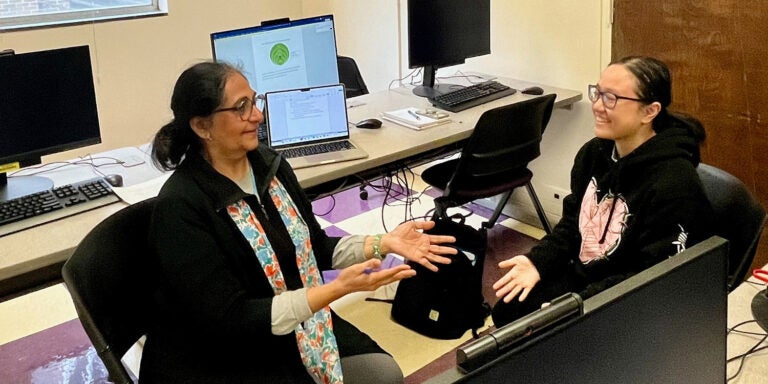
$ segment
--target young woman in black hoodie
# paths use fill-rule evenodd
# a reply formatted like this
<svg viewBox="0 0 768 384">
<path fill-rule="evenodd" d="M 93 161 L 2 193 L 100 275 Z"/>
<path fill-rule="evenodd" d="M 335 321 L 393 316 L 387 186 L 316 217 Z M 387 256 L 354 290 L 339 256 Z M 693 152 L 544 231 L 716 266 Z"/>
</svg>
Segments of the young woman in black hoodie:
<svg viewBox="0 0 768 384">
<path fill-rule="evenodd" d="M 671 102 L 671 83 L 670 72 L 664 63 L 654 58 L 633 56 L 611 63 L 602 73 L 598 84 L 587 87 L 595 120 L 595 138 L 586 143 L 577 154 L 571 173 L 571 194 L 564 199 L 562 219 L 550 233 L 526 255 L 519 255 L 499 263 L 499 267 L 508 271 L 493 286 L 499 299 L 492 314 L 495 325 L 499 327 L 535 310 L 545 303 L 567 292 L 575 292 L 585 299 L 612 286 L 712 235 L 710 220 L 712 212 L 696 171 L 700 158 L 699 146 L 705 136 L 703 126 L 694 118 L 666 110 Z"/>
</svg>

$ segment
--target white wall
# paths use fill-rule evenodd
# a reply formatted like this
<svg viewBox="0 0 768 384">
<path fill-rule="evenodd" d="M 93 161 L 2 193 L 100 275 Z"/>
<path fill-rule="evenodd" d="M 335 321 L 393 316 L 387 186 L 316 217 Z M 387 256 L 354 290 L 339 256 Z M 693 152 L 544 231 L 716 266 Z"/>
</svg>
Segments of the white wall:
<svg viewBox="0 0 768 384">
<path fill-rule="evenodd" d="M 306 0 L 303 8 L 305 16 L 312 16 L 328 14 L 333 14 L 336 29 L 337 45 L 337 50 L 339 54 L 352 57 L 356 60 L 369 91 L 374 92 L 387 89 L 391 81 L 398 78 L 400 56 L 398 30 L 399 24 L 398 10 L 401 6 L 399 1 L 387 0 L 338 0 L 320 1 Z M 404 1 L 402 7 L 406 7 Z"/>
<path fill-rule="evenodd" d="M 211 57 L 209 36 L 211 32 L 256 25 L 261 21 L 282 17 L 296 18 L 334 13 L 339 54 L 355 57 L 370 91 L 386 90 L 392 82 L 407 73 L 406 0 L 231 0 L 224 2 L 215 0 L 169 1 L 169 16 L 0 34 L 0 49 L 11 48 L 21 52 L 84 44 L 90 44 L 95 71 L 103 144 L 49 157 L 44 160 L 67 159 L 79 155 L 148 142 L 158 128 L 170 118 L 169 103 L 172 86 L 181 70 L 194 62 Z M 552 0 L 546 1 L 512 0 L 492 0 L 492 55 L 469 59 L 465 65 L 441 69 L 437 76 L 452 74 L 457 70 L 470 70 L 584 91 L 587 84 L 595 82 L 610 56 L 610 0 Z M 556 219 L 560 212 L 560 202 L 551 197 L 557 192 L 567 192 L 569 171 L 575 151 L 593 135 L 591 113 L 588 101 L 581 101 L 571 110 L 556 110 L 544 136 L 541 157 L 532 164 L 535 186 L 548 212 Z M 522 212 L 515 211 L 516 216 L 533 224 L 537 222 L 526 196 L 517 193 L 513 199 L 521 204 Z"/>
</svg>

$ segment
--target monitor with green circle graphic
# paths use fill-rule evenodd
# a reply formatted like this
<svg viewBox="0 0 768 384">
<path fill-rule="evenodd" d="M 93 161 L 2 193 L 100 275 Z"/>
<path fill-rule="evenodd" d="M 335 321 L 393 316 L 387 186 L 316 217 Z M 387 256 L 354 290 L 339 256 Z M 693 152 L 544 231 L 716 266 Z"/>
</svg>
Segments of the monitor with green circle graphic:
<svg viewBox="0 0 768 384">
<path fill-rule="evenodd" d="M 271 22 L 265 22 L 258 26 L 214 33 L 210 34 L 214 60 L 229 62 L 242 69 L 254 90 L 261 94 L 274 91 L 334 84 L 339 83 L 334 23 L 332 14 L 296 20 L 285 19 Z"/>
</svg>

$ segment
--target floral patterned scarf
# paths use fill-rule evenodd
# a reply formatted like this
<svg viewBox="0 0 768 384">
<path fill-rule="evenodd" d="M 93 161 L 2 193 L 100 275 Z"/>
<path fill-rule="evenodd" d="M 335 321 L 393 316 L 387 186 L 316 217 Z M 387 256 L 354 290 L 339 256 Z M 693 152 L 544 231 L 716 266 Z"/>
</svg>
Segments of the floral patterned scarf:
<svg viewBox="0 0 768 384">
<path fill-rule="evenodd" d="M 297 325 L 295 332 L 300 355 L 308 371 L 317 383 L 343 383 L 343 378 L 338 349 L 332 325 L 330 309 L 327 305 L 302 324 Z M 297 208 L 280 182 L 275 177 L 269 185 L 269 193 L 288 231 L 296 249 L 296 262 L 300 272 L 302 281 L 305 287 L 319 286 L 323 284 L 312 248 L 308 227 L 298 213 Z M 248 240 L 273 288 L 275 295 L 285 292 L 287 288 L 278 260 L 261 224 L 253 213 L 250 207 L 243 199 L 227 207 L 227 211 L 244 236 Z"/>
</svg>

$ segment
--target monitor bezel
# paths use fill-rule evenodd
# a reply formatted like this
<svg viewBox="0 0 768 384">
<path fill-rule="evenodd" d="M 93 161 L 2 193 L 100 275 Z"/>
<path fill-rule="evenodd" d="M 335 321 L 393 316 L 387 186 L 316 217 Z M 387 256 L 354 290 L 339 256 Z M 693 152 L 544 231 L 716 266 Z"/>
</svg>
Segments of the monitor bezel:
<svg viewBox="0 0 768 384">
<path fill-rule="evenodd" d="M 86 58 L 87 65 L 82 68 L 83 74 L 87 74 L 90 81 L 91 87 L 86 90 L 87 95 L 83 95 L 86 99 L 81 99 L 83 103 L 87 103 L 90 107 L 88 113 L 94 126 L 90 132 L 91 137 L 59 143 L 49 146 L 6 155 L 0 154 L 0 165 L 5 164 L 19 162 L 21 166 L 25 166 L 41 164 L 43 156 L 62 152 L 102 143 L 102 138 L 98 110 L 98 105 L 96 96 L 92 64 L 90 54 L 90 47 L 87 45 L 81 45 L 54 49 L 16 54 L 0 57 L 0 61 L 4 58 L 14 60 L 19 59 L 23 60 L 33 56 L 51 55 L 53 59 L 67 55 L 82 55 L 81 60 Z"/>
</svg>

